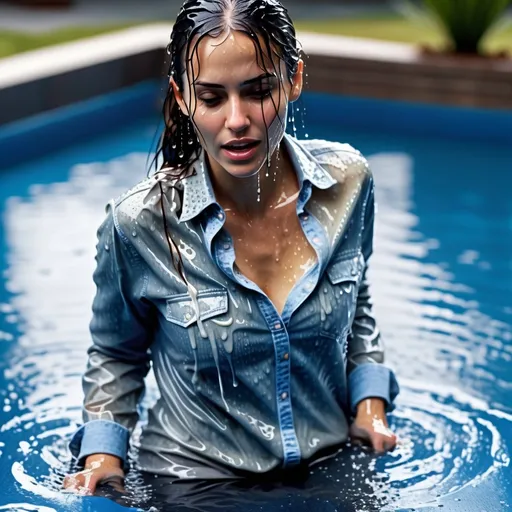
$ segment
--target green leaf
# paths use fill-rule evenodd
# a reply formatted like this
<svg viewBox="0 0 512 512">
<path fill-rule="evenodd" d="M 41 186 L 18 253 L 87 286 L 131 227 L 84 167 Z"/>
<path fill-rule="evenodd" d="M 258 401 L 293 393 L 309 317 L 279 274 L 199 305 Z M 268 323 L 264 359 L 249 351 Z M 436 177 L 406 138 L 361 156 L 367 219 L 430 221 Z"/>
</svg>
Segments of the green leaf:
<svg viewBox="0 0 512 512">
<path fill-rule="evenodd" d="M 479 52 L 482 40 L 488 33 L 494 25 L 498 23 L 505 14 L 507 7 L 511 4 L 511 0 L 423 0 L 423 6 L 426 12 L 436 20 L 448 36 L 452 43 L 455 51 L 466 53 L 475 53 Z"/>
</svg>

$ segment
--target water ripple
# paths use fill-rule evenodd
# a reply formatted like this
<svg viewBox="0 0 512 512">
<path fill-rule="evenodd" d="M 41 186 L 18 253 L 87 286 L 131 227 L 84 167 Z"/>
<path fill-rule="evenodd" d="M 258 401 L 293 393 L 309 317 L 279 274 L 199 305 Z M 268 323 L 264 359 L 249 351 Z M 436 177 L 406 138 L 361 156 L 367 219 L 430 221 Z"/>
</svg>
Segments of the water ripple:
<svg viewBox="0 0 512 512">
<path fill-rule="evenodd" d="M 469 486 L 476 486 L 496 471 L 509 466 L 510 459 L 504 433 L 512 427 L 512 415 L 490 409 L 486 403 L 458 390 L 415 381 L 402 381 L 403 388 L 400 408 L 394 413 L 393 424 L 400 442 L 395 452 L 385 460 L 383 469 L 392 488 L 400 489 L 399 498 L 395 505 L 404 507 L 425 504 L 451 495 Z"/>
<path fill-rule="evenodd" d="M 391 421 L 401 441 L 395 452 L 374 460 L 371 456 L 354 462 L 356 475 L 363 460 L 369 464 L 378 483 L 374 489 L 390 507 L 418 507 L 438 503 L 441 498 L 459 496 L 464 489 L 477 486 L 496 473 L 509 470 L 512 426 L 512 406 L 506 399 L 512 389 L 512 380 L 507 370 L 512 359 L 512 330 L 503 315 L 511 315 L 503 307 L 485 303 L 472 286 L 456 277 L 451 266 L 436 256 L 444 244 L 420 232 L 420 218 L 415 214 L 412 193 L 414 158 L 402 153 L 380 153 L 371 158 L 376 179 L 378 208 L 375 250 L 370 271 L 376 315 L 387 346 L 387 360 L 397 371 L 402 390 Z M 0 319 L 19 330 L 0 331 L 0 343 L 9 345 L 9 366 L 3 369 L 8 386 L 0 392 L 2 411 L 0 453 L 21 490 L 52 500 L 64 498 L 59 488 L 71 462 L 67 442 L 80 420 L 81 397 L 80 376 L 85 366 L 90 308 L 94 288 L 91 277 L 94 267 L 95 232 L 103 216 L 103 205 L 140 177 L 147 155 L 135 154 L 104 163 L 72 167 L 67 183 L 32 186 L 29 200 L 12 198 L 7 204 L 5 219 L 9 251 L 5 285 L 15 295 L 10 302 L 0 303 Z M 459 258 L 465 266 L 477 262 L 480 253 L 467 251 Z M 0 510 L 30 511 L 35 509 L 19 500 Z M 149 379 L 147 404 L 156 397 L 154 380 Z M 330 489 L 335 492 L 339 468 L 329 475 Z M 55 512 L 52 508 L 39 507 L 45 512 Z M 475 272 L 487 271 L 475 265 Z"/>
</svg>

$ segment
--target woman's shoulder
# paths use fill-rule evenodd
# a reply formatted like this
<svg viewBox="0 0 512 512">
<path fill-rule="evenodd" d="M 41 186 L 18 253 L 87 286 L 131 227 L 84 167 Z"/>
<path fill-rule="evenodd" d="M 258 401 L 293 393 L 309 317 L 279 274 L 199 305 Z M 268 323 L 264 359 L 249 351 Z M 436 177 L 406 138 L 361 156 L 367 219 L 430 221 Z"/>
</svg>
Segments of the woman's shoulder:
<svg viewBox="0 0 512 512">
<path fill-rule="evenodd" d="M 144 207 L 145 202 L 144 199 L 154 185 L 155 179 L 152 177 L 148 177 L 123 192 L 109 203 L 113 211 L 114 216 L 117 217 L 121 215 L 132 218 L 137 218 Z"/>
<path fill-rule="evenodd" d="M 109 201 L 106 207 L 107 215 L 111 215 L 112 219 L 117 231 L 122 233 L 131 232 L 138 227 L 142 227 L 156 212 L 159 206 L 160 192 L 160 184 L 166 192 L 168 183 L 160 177 L 153 175 L 142 180 L 130 188 L 121 193 L 119 196 Z M 149 218 L 144 221 L 145 217 Z"/>
<path fill-rule="evenodd" d="M 171 181 L 175 182 L 166 175 L 162 174 L 156 174 L 146 178 L 124 192 L 112 201 L 115 209 L 115 214 L 125 216 L 133 219 L 138 217 L 143 210 L 154 207 L 159 199 L 162 191 L 165 193 L 170 187 Z M 174 183 L 173 188 L 181 188 L 182 185 Z"/>
<path fill-rule="evenodd" d="M 330 173 L 332 177 L 338 181 L 343 181 L 348 177 L 353 177 L 357 176 L 366 177 L 370 177 L 371 173 L 367 159 L 363 155 L 360 151 L 350 144 L 320 139 L 303 139 L 297 141 L 315 160 L 319 164 Z"/>
</svg>

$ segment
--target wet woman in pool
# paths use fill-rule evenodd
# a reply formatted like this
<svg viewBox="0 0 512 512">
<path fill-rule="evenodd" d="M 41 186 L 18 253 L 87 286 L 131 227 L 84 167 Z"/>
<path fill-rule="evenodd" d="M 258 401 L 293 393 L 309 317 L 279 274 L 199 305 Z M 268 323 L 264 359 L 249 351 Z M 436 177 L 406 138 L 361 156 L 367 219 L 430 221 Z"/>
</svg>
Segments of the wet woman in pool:
<svg viewBox="0 0 512 512">
<path fill-rule="evenodd" d="M 66 489 L 93 493 L 98 483 L 124 476 L 130 435 L 138 420 L 138 403 L 143 393 L 145 376 L 152 364 L 160 394 L 143 429 L 136 464 L 140 471 L 178 481 L 234 480 L 254 477 L 275 478 L 338 452 L 349 438 L 369 444 L 377 452 L 393 449 L 396 440 L 385 419 L 399 389 L 392 371 L 383 365 L 383 345 L 372 312 L 366 272 L 372 249 L 374 210 L 374 185 L 367 163 L 358 151 L 346 144 L 314 140 L 300 141 L 285 133 L 289 105 L 302 93 L 303 63 L 292 23 L 284 7 L 276 0 L 187 0 L 179 13 L 171 35 L 169 88 L 164 107 L 165 127 L 157 154 L 158 172 L 111 203 L 98 235 L 96 282 L 88 366 L 84 376 L 84 423 L 71 440 L 71 450 L 83 470 L 66 478 Z"/>
</svg>

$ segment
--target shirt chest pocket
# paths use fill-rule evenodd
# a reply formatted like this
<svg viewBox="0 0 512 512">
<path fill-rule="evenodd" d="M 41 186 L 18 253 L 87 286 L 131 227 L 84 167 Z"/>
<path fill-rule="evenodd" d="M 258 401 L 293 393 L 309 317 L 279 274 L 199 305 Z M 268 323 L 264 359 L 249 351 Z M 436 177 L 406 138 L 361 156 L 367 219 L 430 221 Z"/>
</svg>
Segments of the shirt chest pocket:
<svg viewBox="0 0 512 512">
<path fill-rule="evenodd" d="M 229 309 L 228 294 L 226 289 L 208 289 L 198 291 L 195 304 L 190 295 L 186 293 L 173 296 L 167 299 L 165 312 L 167 337 L 171 343 L 166 343 L 165 348 L 174 363 L 182 363 L 188 368 L 194 368 L 194 378 L 205 371 L 212 370 L 218 366 L 224 355 L 230 356 L 233 349 L 233 337 L 231 332 L 233 319 L 227 315 Z M 196 317 L 199 310 L 199 319 Z"/>
<path fill-rule="evenodd" d="M 202 390 L 210 395 L 216 389 L 223 393 L 223 382 L 230 378 L 234 383 L 236 379 L 233 363 L 234 355 L 234 333 L 235 323 L 229 307 L 228 293 L 226 289 L 208 289 L 198 291 L 195 302 L 187 292 L 167 298 L 165 305 L 165 342 L 162 346 L 162 350 L 167 354 L 173 368 L 164 367 L 164 372 L 174 371 L 180 373 L 185 379 L 190 378 L 196 392 Z M 184 384 L 176 382 L 177 387 Z"/>
<path fill-rule="evenodd" d="M 226 313 L 228 310 L 228 298 L 227 291 L 222 289 L 208 289 L 197 292 L 197 300 L 196 305 L 188 293 L 178 294 L 166 300 L 166 319 L 170 322 L 179 326 L 186 328 L 190 327 L 193 323 L 201 324 L 205 321 Z M 199 312 L 199 323 L 197 317 L 197 309 Z"/>
<path fill-rule="evenodd" d="M 321 334 L 332 338 L 339 339 L 344 337 L 350 329 L 357 303 L 357 296 L 364 269 L 364 259 L 361 253 L 354 255 L 350 253 L 342 256 L 329 266 L 326 273 L 327 277 L 324 281 L 323 290 L 320 290 L 320 304 Z"/>
</svg>

